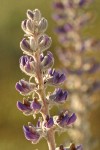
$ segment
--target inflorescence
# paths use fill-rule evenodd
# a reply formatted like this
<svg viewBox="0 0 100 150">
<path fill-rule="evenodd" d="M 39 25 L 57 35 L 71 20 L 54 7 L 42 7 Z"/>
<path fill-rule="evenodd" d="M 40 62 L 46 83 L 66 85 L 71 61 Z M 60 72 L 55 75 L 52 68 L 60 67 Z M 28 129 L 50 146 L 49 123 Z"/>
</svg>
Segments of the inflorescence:
<svg viewBox="0 0 100 150">
<path fill-rule="evenodd" d="M 55 116 L 51 116 L 50 114 L 50 110 L 53 106 L 54 105 L 60 105 L 66 103 L 67 101 L 68 92 L 60 87 L 62 85 L 66 78 L 65 79 L 65 74 L 52 68 L 54 63 L 54 60 L 53 55 L 50 51 L 44 52 L 48 49 L 49 49 L 52 42 L 51 37 L 45 34 L 48 24 L 47 20 L 43 17 L 41 16 L 41 12 L 37 9 L 36 9 L 32 11 L 31 10 L 27 10 L 27 19 L 23 20 L 21 26 L 22 28 L 25 33 L 25 36 L 20 43 L 20 47 L 24 55 L 20 58 L 19 62 L 20 64 L 20 68 L 25 74 L 29 76 L 29 80 L 27 82 L 25 79 L 21 79 L 20 81 L 16 83 L 16 89 L 20 94 L 24 96 L 23 101 L 23 102 L 19 101 L 17 102 L 17 106 L 20 111 L 25 115 L 27 116 L 31 115 L 35 118 L 38 113 L 42 114 L 41 115 L 41 116 L 38 120 L 36 126 L 29 122 L 28 125 L 24 125 L 23 128 L 24 134 L 27 140 L 28 140 L 34 144 L 38 143 L 41 138 L 44 137 L 47 141 L 49 149 L 50 150 L 82 150 L 82 145 L 76 146 L 72 144 L 68 147 L 64 147 L 62 144 L 60 147 L 56 147 L 55 138 L 55 132 L 60 132 L 58 131 L 62 130 L 66 131 L 69 126 L 70 128 L 75 121 L 76 121 L 76 117 L 75 113 L 72 113 L 66 110 L 62 111 L 59 115 Z M 53 93 L 48 92 L 47 89 L 48 86 L 52 86 L 56 88 L 55 89 Z"/>
<path fill-rule="evenodd" d="M 68 130 L 70 136 L 73 141 L 74 138 L 74 141 L 82 143 L 85 150 L 93 149 L 93 148 L 95 144 L 96 143 L 91 134 L 89 120 L 89 113 L 99 104 L 93 103 L 98 100 L 97 95 L 97 91 L 99 94 L 100 84 L 100 80 L 98 79 L 98 75 L 100 68 L 100 63 L 96 59 L 97 50 L 98 50 L 100 45 L 100 41 L 96 40 L 95 39 L 90 37 L 90 38 L 85 37 L 83 33 L 83 30 L 91 20 L 92 20 L 93 16 L 90 12 L 87 11 L 87 7 L 94 1 L 92 0 L 54 0 L 53 7 L 54 11 L 53 18 L 57 24 L 55 31 L 57 34 L 58 40 L 60 44 L 60 48 L 59 46 L 56 51 L 60 61 L 67 72 L 67 80 L 65 84 L 70 94 L 71 109 L 77 113 L 78 118 L 77 122 L 75 122 L 74 126 L 75 127 L 70 130 Z"/>
</svg>

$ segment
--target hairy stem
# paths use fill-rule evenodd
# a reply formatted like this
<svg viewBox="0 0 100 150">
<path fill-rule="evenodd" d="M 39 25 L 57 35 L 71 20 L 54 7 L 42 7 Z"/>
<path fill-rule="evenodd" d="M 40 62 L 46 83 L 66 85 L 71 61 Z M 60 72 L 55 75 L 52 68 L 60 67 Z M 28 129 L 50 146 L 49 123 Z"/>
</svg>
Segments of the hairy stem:
<svg viewBox="0 0 100 150">
<path fill-rule="evenodd" d="M 55 134 L 53 130 L 51 129 L 50 129 L 47 134 L 47 141 L 49 149 L 50 150 L 55 150 L 56 146 L 55 141 Z"/>
<path fill-rule="evenodd" d="M 41 113 L 44 120 L 45 120 L 47 115 L 49 115 L 49 111 L 47 102 L 46 101 L 45 89 L 44 85 L 43 76 L 41 69 L 40 62 L 40 51 L 38 50 L 35 54 L 36 64 L 35 69 L 36 67 L 36 73 L 39 86 L 39 93 L 38 91 L 39 95 L 39 96 L 43 103 L 43 109 L 42 113 Z M 47 132 L 47 141 L 49 149 L 50 150 L 55 150 L 56 147 L 55 142 L 55 138 L 53 129 L 49 129 Z"/>
</svg>

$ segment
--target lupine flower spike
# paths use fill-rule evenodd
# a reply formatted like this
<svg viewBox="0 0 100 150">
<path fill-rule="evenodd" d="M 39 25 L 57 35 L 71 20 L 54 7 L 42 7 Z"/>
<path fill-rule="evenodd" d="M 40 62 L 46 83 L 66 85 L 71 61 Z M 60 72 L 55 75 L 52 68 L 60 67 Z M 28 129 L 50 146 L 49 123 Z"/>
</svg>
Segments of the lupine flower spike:
<svg viewBox="0 0 100 150">
<path fill-rule="evenodd" d="M 93 16 L 91 13 L 87 12 L 87 7 L 94 1 L 92 0 L 54 0 L 53 7 L 54 11 L 53 18 L 56 22 L 57 26 L 55 30 L 56 34 L 57 34 L 58 40 L 61 46 L 56 49 L 57 54 L 60 60 L 68 75 L 67 74 L 67 79 L 65 85 L 67 88 L 70 94 L 71 109 L 76 112 L 78 117 L 77 121 L 74 126 L 74 129 L 68 130 L 70 136 L 72 140 L 82 143 L 85 150 L 94 149 L 94 147 L 97 142 L 93 138 L 91 133 L 90 130 L 88 118 L 89 118 L 89 112 L 95 108 L 98 104 L 97 100 L 98 98 L 97 93 L 99 93 L 100 85 L 99 75 L 100 65 L 99 61 L 96 60 L 95 57 L 100 45 L 100 41 L 96 40 L 93 38 L 84 38 L 83 36 L 82 29 L 92 20 Z M 66 93 L 61 91 L 62 90 L 58 89 L 49 97 L 54 101 L 58 101 L 62 103 L 66 96 Z M 67 150 L 68 149 L 60 147 L 62 148 L 59 149 Z M 61 93 L 60 95 L 61 99 L 59 100 L 59 93 Z"/>
<path fill-rule="evenodd" d="M 49 50 L 45 55 L 44 52 L 45 51 L 50 48 L 52 42 L 51 37 L 48 36 L 45 32 L 48 26 L 48 24 L 47 20 L 43 17 L 42 18 L 41 12 L 37 9 L 36 9 L 32 11 L 31 10 L 27 10 L 27 19 L 23 20 L 21 26 L 22 28 L 25 33 L 25 36 L 20 43 L 20 47 L 23 53 L 23 55 L 20 59 L 19 61 L 20 65 L 19 65 L 22 72 L 29 76 L 29 80 L 27 82 L 25 79 L 21 79 L 20 81 L 16 83 L 16 89 L 20 94 L 24 96 L 23 101 L 22 103 L 20 100 L 17 103 L 17 107 L 23 114 L 27 116 L 31 115 L 35 118 L 38 113 L 39 113 L 43 116 L 38 119 L 36 126 L 29 122 L 28 125 L 24 125 L 23 128 L 24 134 L 27 140 L 34 144 L 38 143 L 43 137 L 47 140 L 49 150 L 57 150 L 57 149 L 55 141 L 55 132 L 59 131 L 64 129 L 64 131 L 67 130 L 67 127 L 71 127 L 74 122 L 76 121 L 76 117 L 75 113 L 63 112 L 59 115 L 53 116 L 50 115 L 51 104 L 52 106 L 56 105 L 60 105 L 66 102 L 67 102 L 67 100 L 68 92 L 65 90 L 60 88 L 60 84 L 61 86 L 65 80 L 65 74 L 52 68 L 54 63 L 54 60 L 53 55 Z M 53 93 L 47 92 L 47 88 L 48 86 L 52 86 L 56 88 L 55 89 Z M 81 150 L 82 146 L 81 145 L 79 146 L 75 146 L 76 150 Z M 69 148 L 62 148 L 65 149 L 70 149 L 72 150 L 70 146 Z M 58 149 L 62 150 L 60 145 Z M 24 97 L 27 96 L 29 97 Z"/>
</svg>

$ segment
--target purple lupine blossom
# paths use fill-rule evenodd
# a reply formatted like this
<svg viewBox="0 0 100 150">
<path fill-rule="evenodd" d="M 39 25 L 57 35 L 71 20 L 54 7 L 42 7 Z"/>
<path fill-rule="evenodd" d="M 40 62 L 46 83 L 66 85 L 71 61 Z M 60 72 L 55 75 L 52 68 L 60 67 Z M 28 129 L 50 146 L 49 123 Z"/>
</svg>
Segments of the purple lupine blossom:
<svg viewBox="0 0 100 150">
<path fill-rule="evenodd" d="M 40 112 L 40 111 L 42 107 L 40 103 L 41 102 L 38 102 L 36 98 L 32 99 L 23 99 L 23 103 L 19 101 L 17 103 L 17 107 L 21 112 L 22 110 L 23 114 L 28 115 L 33 115 Z"/>
<path fill-rule="evenodd" d="M 30 123 L 29 126 L 23 126 L 23 129 L 26 139 L 32 142 L 33 144 L 38 142 L 40 139 L 40 135 L 38 130 L 37 132 L 37 130 L 34 126 L 33 127 Z"/>
<path fill-rule="evenodd" d="M 27 74 L 27 75 L 31 76 L 34 72 L 35 71 L 34 68 L 34 61 L 33 57 L 29 56 L 22 56 L 19 61 L 20 62 L 20 66 L 21 70 Z"/>
<path fill-rule="evenodd" d="M 59 125 L 61 127 L 65 128 L 70 125 L 71 125 L 76 121 L 76 117 L 75 113 L 71 114 L 71 116 L 68 112 L 64 112 L 63 114 L 63 112 L 57 117 L 56 121 L 57 125 Z"/>
<path fill-rule="evenodd" d="M 49 76 L 50 76 L 47 81 L 47 83 L 54 85 L 58 85 L 63 83 L 64 82 L 66 78 L 64 73 L 61 73 L 57 71 L 54 69 L 50 69 L 49 72 Z"/>
<path fill-rule="evenodd" d="M 31 102 L 29 100 L 25 99 L 23 99 L 23 103 L 19 101 L 17 103 L 17 108 L 21 111 L 26 115 L 30 115 L 32 112 L 31 106 L 30 108 Z"/>
<path fill-rule="evenodd" d="M 100 41 L 96 40 L 92 37 L 84 37 L 83 31 L 82 31 L 93 18 L 93 15 L 89 12 L 86 11 L 87 6 L 88 6 L 95 0 L 54 0 L 53 5 L 54 12 L 53 17 L 54 21 L 58 24 L 55 30 L 60 45 L 56 50 L 58 57 L 67 73 L 67 80 L 65 81 L 65 85 L 69 91 L 70 95 L 69 99 L 71 102 L 71 106 L 72 110 L 77 112 L 78 119 L 77 120 L 74 125 L 74 129 L 69 129 L 68 132 L 71 139 L 77 142 L 82 143 L 85 150 L 94 149 L 95 146 L 98 141 L 92 137 L 92 135 L 90 129 L 90 124 L 88 119 L 89 113 L 94 108 L 99 104 L 94 103 L 97 102 L 97 91 L 99 94 L 100 84 L 100 79 L 98 79 L 100 67 L 100 65 L 99 61 L 95 59 L 95 56 L 99 47 Z M 64 117 L 61 118 L 64 118 L 60 120 L 62 124 L 65 122 Z M 59 4 L 64 7 L 59 8 Z M 65 146 L 62 149 L 66 150 Z M 69 118 L 67 116 L 67 114 L 65 118 Z M 92 139 L 94 142 L 91 143 Z M 81 149 L 80 147 L 76 149 Z M 59 120 L 58 118 L 58 122 L 60 123 Z M 86 137 L 85 133 L 87 133 Z M 77 147 L 73 148 L 74 149 Z"/>
<path fill-rule="evenodd" d="M 19 62 L 20 64 L 20 68 L 25 74 L 29 76 L 29 80 L 27 81 L 23 79 L 16 83 L 16 89 L 20 94 L 24 96 L 28 96 L 28 98 L 24 97 L 23 102 L 19 101 L 17 103 L 17 108 L 25 115 L 30 115 L 34 117 L 35 120 L 37 114 L 40 113 L 41 115 L 38 120 L 35 127 L 32 123 L 28 123 L 28 126 L 23 126 L 24 136 L 25 134 L 26 139 L 33 143 L 34 144 L 38 143 L 43 136 L 47 141 L 49 150 L 56 150 L 55 136 L 55 132 L 59 132 L 64 126 L 64 130 L 67 130 L 67 127 L 73 124 L 76 120 L 76 116 L 74 113 L 70 114 L 68 113 L 64 113 L 62 118 L 58 116 L 52 116 L 51 118 L 50 111 L 50 110 L 55 102 L 59 104 L 59 105 L 64 102 L 66 102 L 68 93 L 67 91 L 62 89 L 58 88 L 65 80 L 65 74 L 60 71 L 56 71 L 53 68 L 54 60 L 53 55 L 49 50 L 45 56 L 43 52 L 50 48 L 51 42 L 52 42 L 51 37 L 45 34 L 48 24 L 47 20 L 43 17 L 41 16 L 41 12 L 37 9 L 36 9 L 32 11 L 31 10 L 27 10 L 27 19 L 23 20 L 21 26 L 22 28 L 25 33 L 25 37 L 20 43 L 20 47 L 24 55 L 21 57 Z M 50 86 L 54 86 L 55 84 L 56 88 L 54 92 L 50 95 L 47 91 L 47 87 Z M 68 31 L 70 27 L 67 27 L 66 27 L 66 29 L 68 28 Z"/>
<path fill-rule="evenodd" d="M 24 80 L 25 79 L 21 79 L 20 81 L 16 83 L 16 89 L 19 93 L 20 91 L 20 94 L 25 95 L 30 95 L 33 91 L 35 87 L 35 84 L 29 82 Z"/>
<path fill-rule="evenodd" d="M 68 96 L 68 92 L 66 91 L 61 90 L 63 89 L 57 88 L 59 89 L 55 89 L 55 90 L 49 97 L 49 99 L 53 101 L 58 103 L 62 103 L 66 102 L 67 96 Z"/>
</svg>

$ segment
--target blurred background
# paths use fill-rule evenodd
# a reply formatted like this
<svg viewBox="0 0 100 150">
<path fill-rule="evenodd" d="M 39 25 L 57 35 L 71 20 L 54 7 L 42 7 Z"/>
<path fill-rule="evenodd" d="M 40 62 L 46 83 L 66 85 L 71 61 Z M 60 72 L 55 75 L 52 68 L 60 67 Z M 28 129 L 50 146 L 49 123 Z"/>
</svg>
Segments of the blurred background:
<svg viewBox="0 0 100 150">
<path fill-rule="evenodd" d="M 52 4 L 53 0 L 0 0 L 0 54 L 0 82 L 1 86 L 0 95 L 0 150 L 20 150 L 24 149 L 25 150 L 29 149 L 30 150 L 34 150 L 37 148 L 43 150 L 47 150 L 47 145 L 45 140 L 41 140 L 39 144 L 37 145 L 33 145 L 24 138 L 24 135 L 22 129 L 23 124 L 27 124 L 28 121 L 34 122 L 32 117 L 25 117 L 18 109 L 17 111 L 16 104 L 17 100 L 22 100 L 22 96 L 20 96 L 18 92 L 15 89 L 15 83 L 22 78 L 26 76 L 20 71 L 19 66 L 19 59 L 22 54 L 22 52 L 19 47 L 19 43 L 21 40 L 23 36 L 23 32 L 20 26 L 21 25 L 21 21 L 25 19 L 26 18 L 26 14 L 25 14 L 27 9 L 33 9 L 37 8 L 41 11 L 43 16 L 47 19 L 49 24 L 48 31 L 47 30 L 48 35 L 52 37 L 53 43 L 51 49 L 51 50 L 54 54 L 55 60 L 55 67 L 59 67 L 58 58 L 56 58 L 55 48 L 56 48 L 58 41 L 57 43 L 57 38 L 54 32 L 53 32 L 55 25 L 54 21 L 52 19 L 52 12 L 53 14 Z M 94 2 L 89 9 L 94 13 L 95 19 L 93 23 L 88 29 L 88 34 L 93 36 L 98 39 L 100 39 L 100 0 L 95 0 Z M 100 105 L 98 108 L 93 111 L 90 119 L 91 121 L 91 127 L 93 134 L 94 138 L 100 138 L 100 121 L 99 117 L 100 115 Z M 67 137 L 66 133 L 59 137 L 58 135 L 56 139 L 58 144 L 59 144 L 64 141 Z M 100 150 L 99 146 L 96 150 Z M 98 59 L 100 55 L 97 54 Z"/>
</svg>

